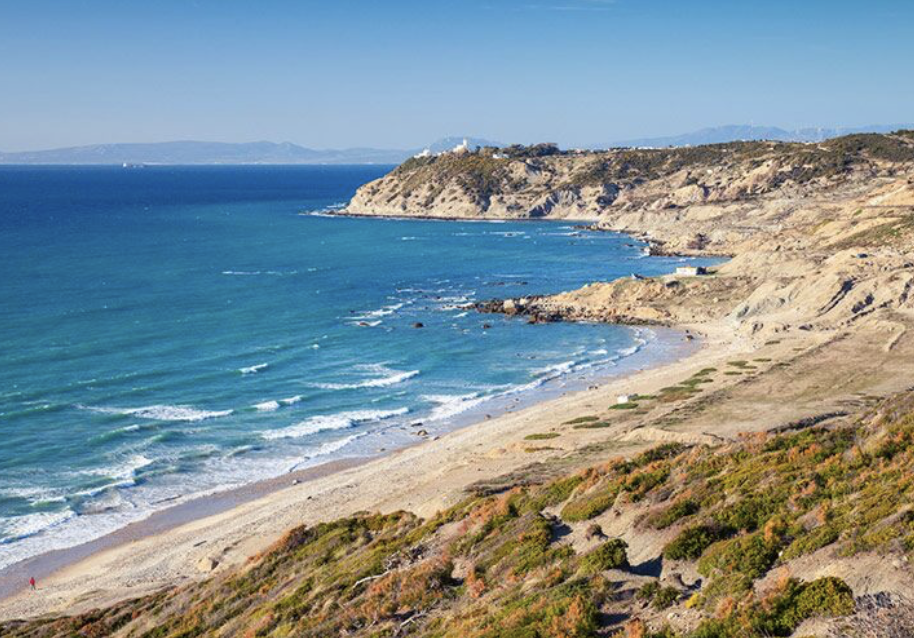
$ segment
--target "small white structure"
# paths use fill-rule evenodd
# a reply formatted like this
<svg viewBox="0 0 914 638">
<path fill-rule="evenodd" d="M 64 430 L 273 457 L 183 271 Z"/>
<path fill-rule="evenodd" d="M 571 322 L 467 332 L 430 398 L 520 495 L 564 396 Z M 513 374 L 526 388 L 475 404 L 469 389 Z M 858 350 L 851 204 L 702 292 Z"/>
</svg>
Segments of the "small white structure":
<svg viewBox="0 0 914 638">
<path fill-rule="evenodd" d="M 703 275 L 707 274 L 707 269 L 702 266 L 681 266 L 676 268 L 675 274 L 678 276 L 685 276 L 687 277 Z"/>
<path fill-rule="evenodd" d="M 425 148 L 424 150 L 417 154 L 412 157 L 416 158 L 423 158 L 430 157 L 432 154 L 429 148 Z"/>
<path fill-rule="evenodd" d="M 617 400 L 617 404 L 626 404 L 630 402 L 631 397 L 628 395 L 622 394 L 624 395 L 618 395 Z"/>
<path fill-rule="evenodd" d="M 470 152 L 468 141 L 465 137 L 461 144 L 454 147 L 451 152 L 457 154 L 462 154 Z"/>
</svg>

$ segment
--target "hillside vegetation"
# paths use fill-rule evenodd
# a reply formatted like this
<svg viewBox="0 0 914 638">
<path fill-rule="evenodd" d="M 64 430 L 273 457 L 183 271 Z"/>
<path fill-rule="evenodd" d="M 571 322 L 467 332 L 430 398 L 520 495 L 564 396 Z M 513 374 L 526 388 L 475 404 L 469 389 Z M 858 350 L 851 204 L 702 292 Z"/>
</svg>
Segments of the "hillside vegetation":
<svg viewBox="0 0 914 638">
<path fill-rule="evenodd" d="M 125 636 L 148 638 L 189 638 L 193 636 L 451 636 L 487 638 L 615 635 L 695 638 L 785 636 L 810 624 L 835 635 L 871 635 L 873 597 L 853 589 L 860 579 L 854 561 L 873 555 L 906 562 L 914 550 L 911 465 L 914 460 L 914 393 L 906 393 L 883 402 L 852 420 L 780 433 L 751 435 L 736 443 L 715 447 L 668 444 L 543 484 L 493 493 L 480 487 L 458 505 L 426 521 L 404 512 L 382 515 L 366 513 L 320 525 L 292 529 L 279 543 L 241 570 L 71 618 L 48 619 L 0 624 L 4 637 Z M 616 518 L 629 521 L 621 537 L 608 532 Z M 898 593 L 887 592 L 874 607 L 894 606 Z M 896 627 L 909 622 L 899 609 L 893 621 Z M 638 562 L 632 558 L 632 543 L 641 543 Z"/>
</svg>

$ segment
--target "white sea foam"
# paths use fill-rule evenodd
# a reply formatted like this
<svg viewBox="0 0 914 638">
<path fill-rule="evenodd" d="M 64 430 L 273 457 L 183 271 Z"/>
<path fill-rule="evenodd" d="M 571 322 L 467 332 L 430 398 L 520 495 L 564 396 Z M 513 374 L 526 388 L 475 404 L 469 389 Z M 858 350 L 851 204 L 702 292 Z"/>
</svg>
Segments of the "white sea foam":
<svg viewBox="0 0 914 638">
<path fill-rule="evenodd" d="M 351 383 L 318 383 L 310 384 L 314 387 L 330 390 L 338 390 L 355 389 L 377 387 L 385 387 L 397 384 L 407 380 L 420 374 L 419 370 L 402 371 L 394 370 L 380 364 L 368 364 L 364 365 L 355 366 L 357 369 L 381 376 L 358 381 Z"/>
<path fill-rule="evenodd" d="M 7 537 L 6 543 L 15 540 L 19 540 L 34 535 L 61 524 L 75 517 L 76 513 L 68 509 L 61 511 L 36 513 L 0 519 L 0 533 Z M 0 569 L 4 566 L 4 561 L 0 561 Z"/>
<path fill-rule="evenodd" d="M 335 213 L 338 211 L 342 210 L 346 207 L 348 202 L 338 202 L 329 205 L 322 209 L 309 211 L 303 211 L 299 213 L 299 215 L 317 217 L 338 217 Z"/>
<path fill-rule="evenodd" d="M 362 435 L 357 434 L 348 436 L 338 440 L 330 441 L 322 444 L 305 456 L 303 461 L 299 461 L 293 464 L 288 470 L 290 472 L 312 465 L 311 461 L 317 458 L 329 455 L 342 449 L 354 441 L 362 437 Z"/>
<path fill-rule="evenodd" d="M 368 321 L 362 320 L 356 321 L 354 320 L 347 322 L 351 325 L 355 325 L 361 327 L 375 327 L 381 324 L 383 322 L 380 320 Z"/>
<path fill-rule="evenodd" d="M 328 455 L 341 449 L 356 439 L 360 438 L 360 435 L 351 435 L 339 440 L 326 442 L 318 447 L 310 454 L 308 458 L 312 458 Z"/>
<path fill-rule="evenodd" d="M 422 395 L 421 399 L 437 404 L 432 410 L 427 420 L 434 421 L 445 420 L 472 408 L 485 401 L 488 397 L 483 397 L 478 393 L 471 393 L 460 395 Z"/>
<path fill-rule="evenodd" d="M 170 421 L 182 421 L 193 422 L 213 418 L 223 417 L 232 414 L 233 410 L 203 410 L 190 406 L 155 405 L 132 408 L 125 408 L 98 406 L 87 406 L 77 405 L 78 408 L 104 414 L 131 416 L 153 420 Z"/>
<path fill-rule="evenodd" d="M 464 295 L 449 296 L 445 296 L 435 300 L 440 303 L 439 309 L 443 311 L 460 310 L 464 309 L 466 305 L 470 302 L 475 294 L 475 290 Z"/>
<path fill-rule="evenodd" d="M 45 487 L 27 486 L 5 486 L 0 489 L 0 495 L 7 497 L 14 497 L 27 499 L 34 503 L 52 500 L 58 500 L 59 497 L 51 490 Z"/>
<path fill-rule="evenodd" d="M 544 376 L 550 378 L 569 372 L 574 368 L 577 363 L 576 361 L 571 360 L 537 369 L 533 370 L 532 373 L 537 376 Z"/>
<path fill-rule="evenodd" d="M 131 483 L 137 471 L 153 463 L 153 460 L 141 454 L 134 454 L 123 461 L 109 466 L 85 470 L 84 473 L 88 474 L 108 477 L 119 481 L 130 480 Z"/>
<path fill-rule="evenodd" d="M 408 408 L 403 407 L 395 410 L 359 410 L 327 415 L 318 415 L 296 424 L 285 428 L 265 431 L 260 435 L 265 439 L 271 440 L 289 438 L 299 438 L 326 431 L 346 428 L 356 424 L 383 420 L 408 413 Z"/>
<path fill-rule="evenodd" d="M 530 373 L 536 377 L 530 382 L 509 387 L 497 396 L 507 396 L 526 392 L 539 387 L 548 382 L 574 371 L 580 364 L 575 361 L 568 361 L 532 370 Z"/>
<path fill-rule="evenodd" d="M 354 315 L 348 318 L 351 321 L 363 321 L 376 319 L 394 314 L 398 310 L 402 308 L 406 303 L 399 303 L 391 304 L 378 309 L 364 312 L 360 314 Z"/>
<path fill-rule="evenodd" d="M 253 405 L 252 407 L 257 410 L 266 412 L 278 410 L 280 407 L 293 405 L 301 401 L 301 395 L 296 395 L 296 396 L 275 400 L 268 400 Z"/>
<path fill-rule="evenodd" d="M 239 368 L 239 372 L 244 375 L 253 374 L 265 369 L 270 365 L 267 363 L 261 363 L 246 367 Z"/>
</svg>

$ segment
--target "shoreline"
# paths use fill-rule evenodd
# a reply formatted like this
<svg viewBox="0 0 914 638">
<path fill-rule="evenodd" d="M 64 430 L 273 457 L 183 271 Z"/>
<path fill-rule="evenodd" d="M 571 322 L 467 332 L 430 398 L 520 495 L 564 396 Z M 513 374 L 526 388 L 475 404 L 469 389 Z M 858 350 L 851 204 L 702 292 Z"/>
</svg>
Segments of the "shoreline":
<svg viewBox="0 0 914 638">
<path fill-rule="evenodd" d="M 41 580 L 94 555 L 127 543 L 165 533 L 184 524 L 226 512 L 242 504 L 265 497 L 286 487 L 313 480 L 383 458 L 461 429 L 481 424 L 495 418 L 542 403 L 554 400 L 567 393 L 580 391 L 593 383 L 599 384 L 630 375 L 638 371 L 658 368 L 685 358 L 701 347 L 701 343 L 684 340 L 682 331 L 671 328 L 654 326 L 642 328 L 654 333 L 654 337 L 628 356 L 595 365 L 593 369 L 572 370 L 546 380 L 541 385 L 518 392 L 491 396 L 484 402 L 453 416 L 445 432 L 431 439 L 426 437 L 373 454 L 334 458 L 318 464 L 230 488 L 191 497 L 187 500 L 152 511 L 149 515 L 98 537 L 67 547 L 43 551 L 0 568 L 0 603 L 22 591 L 23 573 Z M 642 339 L 639 327 L 630 326 L 636 341 Z M 660 353 L 654 353 L 651 345 L 660 348 Z"/>
<path fill-rule="evenodd" d="M 435 506 L 410 502 L 411 480 L 389 482 L 398 487 L 384 490 L 371 498 L 372 489 L 356 501 L 329 503 L 320 498 L 327 489 L 334 493 L 385 480 L 391 465 L 448 473 L 449 468 L 469 469 L 478 439 L 502 445 L 521 420 L 528 430 L 543 421 L 543 416 L 564 413 L 596 393 L 612 396 L 634 385 L 650 384 L 652 379 L 676 376 L 680 369 L 698 366 L 721 345 L 707 338 L 702 327 L 686 326 L 668 331 L 681 337 L 686 329 L 700 335 L 687 354 L 640 368 L 592 379 L 590 388 L 562 392 L 562 388 L 549 389 L 562 395 L 543 399 L 544 386 L 529 391 L 533 401 L 526 405 L 505 405 L 501 413 L 491 418 L 475 418 L 471 423 L 460 425 L 433 440 L 429 438 L 375 457 L 345 458 L 191 500 L 164 509 L 95 540 L 68 548 L 49 551 L 0 569 L 0 619 L 20 618 L 45 613 L 68 613 L 147 593 L 238 564 L 261 552 L 289 528 L 347 515 L 359 510 L 409 509 L 425 517 L 456 501 L 473 480 L 462 479 L 440 487 Z M 326 511 L 311 518 L 306 513 L 285 521 L 265 538 L 245 531 L 243 525 L 224 525 L 228 520 L 246 520 L 252 511 L 268 510 L 256 518 L 260 525 L 268 521 L 274 505 L 307 509 L 315 500 L 314 509 Z M 183 542 L 186 552 L 169 552 L 168 568 L 157 567 L 155 578 L 135 577 L 148 567 L 130 567 L 132 561 L 148 562 L 155 554 L 155 546 L 174 546 L 174 540 L 198 533 L 201 527 L 210 531 L 193 542 Z M 497 463 L 491 472 L 479 468 L 469 476 L 476 480 L 491 479 L 535 460 L 522 457 Z M 40 590 L 54 593 L 56 601 L 35 600 L 24 586 L 30 576 L 36 576 Z M 233 540 L 215 557 L 205 549 L 219 542 L 227 530 Z M 106 588 L 80 585 L 85 582 L 106 581 Z M 125 582 L 109 574 L 113 563 Z M 458 446 L 457 454 L 440 454 L 454 445 Z M 580 446 L 574 445 L 562 452 L 575 453 Z M 443 455 L 448 463 L 436 460 Z"/>
<path fill-rule="evenodd" d="M 94 539 L 68 547 L 50 550 L 18 561 L 0 569 L 0 603 L 25 589 L 22 584 L 22 574 L 27 574 L 40 581 L 97 554 L 116 547 L 161 534 L 196 520 L 223 513 L 243 504 L 266 496 L 291 484 L 308 481 L 370 461 L 370 457 L 344 457 L 310 467 L 214 493 L 194 497 L 184 502 L 156 510 L 146 517 Z"/>
</svg>

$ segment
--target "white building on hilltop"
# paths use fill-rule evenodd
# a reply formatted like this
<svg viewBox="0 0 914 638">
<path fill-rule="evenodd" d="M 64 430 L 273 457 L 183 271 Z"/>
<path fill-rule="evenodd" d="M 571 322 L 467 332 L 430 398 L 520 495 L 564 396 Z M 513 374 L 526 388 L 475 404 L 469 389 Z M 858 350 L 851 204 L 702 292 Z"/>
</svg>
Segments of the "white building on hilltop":
<svg viewBox="0 0 914 638">
<path fill-rule="evenodd" d="M 412 157 L 416 158 L 423 158 L 430 157 L 432 154 L 429 148 L 425 148 L 424 150 L 417 154 Z"/>
<path fill-rule="evenodd" d="M 454 147 L 451 152 L 457 154 L 462 154 L 470 152 L 468 141 L 465 137 L 461 144 Z"/>
</svg>

